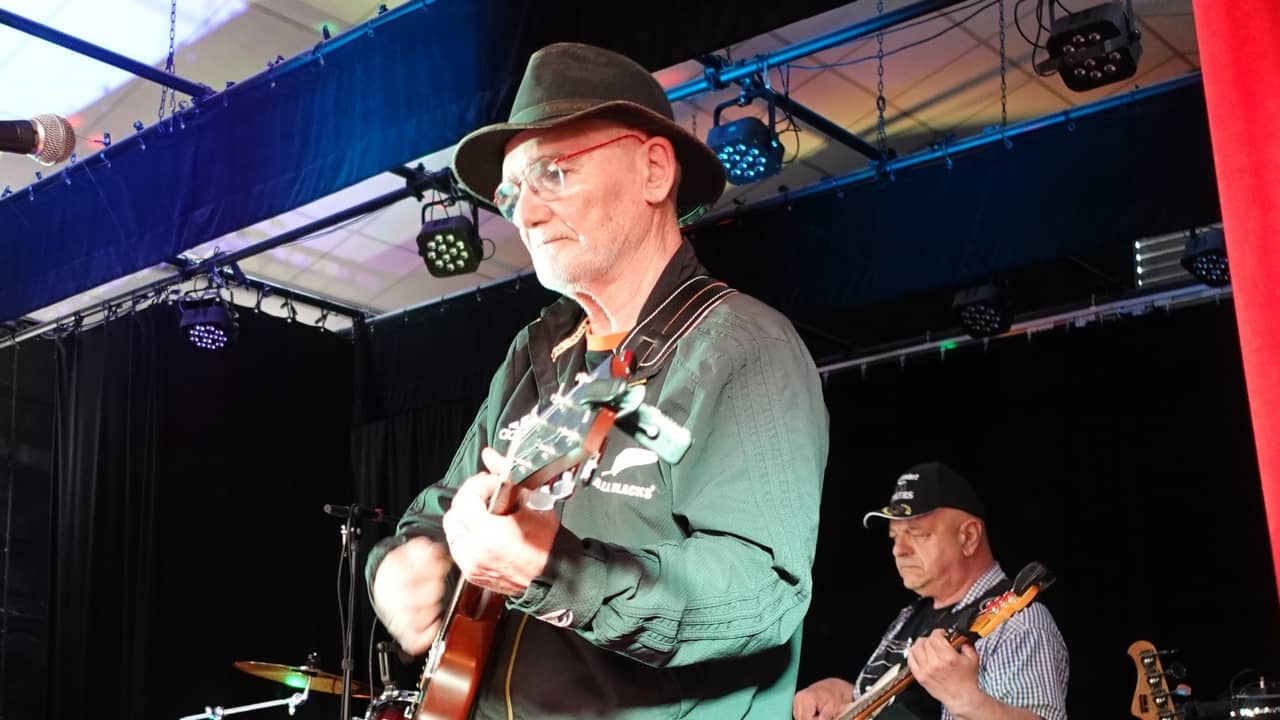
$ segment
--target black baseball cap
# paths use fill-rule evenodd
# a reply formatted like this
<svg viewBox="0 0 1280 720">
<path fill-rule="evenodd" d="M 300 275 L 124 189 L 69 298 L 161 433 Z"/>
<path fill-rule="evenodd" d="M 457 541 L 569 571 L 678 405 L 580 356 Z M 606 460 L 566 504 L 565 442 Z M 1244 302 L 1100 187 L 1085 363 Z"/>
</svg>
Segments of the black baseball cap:
<svg viewBox="0 0 1280 720">
<path fill-rule="evenodd" d="M 985 507 L 970 483 L 955 471 L 940 462 L 926 462 L 910 467 L 899 476 L 888 504 L 884 507 L 867 513 L 863 519 L 864 527 L 869 527 L 869 522 L 872 518 L 893 519 L 906 519 L 920 516 L 942 507 L 948 507 L 961 510 L 985 520 Z"/>
</svg>

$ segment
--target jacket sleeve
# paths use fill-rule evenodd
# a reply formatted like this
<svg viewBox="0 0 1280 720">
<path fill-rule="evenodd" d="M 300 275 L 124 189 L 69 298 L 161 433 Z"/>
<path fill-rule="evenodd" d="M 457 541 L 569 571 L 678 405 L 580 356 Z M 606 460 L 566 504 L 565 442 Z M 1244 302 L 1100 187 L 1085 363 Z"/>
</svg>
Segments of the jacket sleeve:
<svg viewBox="0 0 1280 720">
<path fill-rule="evenodd" d="M 735 313 L 713 314 L 688 336 L 666 370 L 661 407 L 693 432 L 693 443 L 684 460 L 669 468 L 676 520 L 684 530 L 684 537 L 648 546 L 626 547 L 599 539 L 577 537 L 562 527 L 555 540 L 546 570 L 511 607 L 571 628 L 590 642 L 653 666 L 677 666 L 756 653 L 785 643 L 797 632 L 809 605 L 821 486 L 827 453 L 827 416 L 814 363 L 790 324 L 780 318 L 772 330 L 761 331 L 752 320 Z"/>
</svg>

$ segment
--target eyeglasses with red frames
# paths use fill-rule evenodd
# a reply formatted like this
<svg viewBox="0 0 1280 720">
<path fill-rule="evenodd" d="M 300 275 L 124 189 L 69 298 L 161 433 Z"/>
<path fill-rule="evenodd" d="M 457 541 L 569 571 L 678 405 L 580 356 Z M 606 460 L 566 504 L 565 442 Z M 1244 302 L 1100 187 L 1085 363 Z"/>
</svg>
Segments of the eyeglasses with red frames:
<svg viewBox="0 0 1280 720">
<path fill-rule="evenodd" d="M 636 134 L 624 134 L 607 141 L 569 153 L 536 161 L 525 169 L 519 181 L 505 180 L 498 185 L 494 194 L 494 204 L 508 221 L 512 221 L 523 187 L 528 186 L 541 200 L 555 200 L 565 192 L 565 173 L 560 163 L 631 137 L 644 143 L 646 139 Z"/>
</svg>

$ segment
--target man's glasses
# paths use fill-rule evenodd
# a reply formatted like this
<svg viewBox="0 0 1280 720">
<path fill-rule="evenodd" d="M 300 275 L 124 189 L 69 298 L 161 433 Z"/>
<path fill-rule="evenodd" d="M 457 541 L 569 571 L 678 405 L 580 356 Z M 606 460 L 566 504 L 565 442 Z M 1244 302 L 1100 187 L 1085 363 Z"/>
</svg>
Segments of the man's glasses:
<svg viewBox="0 0 1280 720">
<path fill-rule="evenodd" d="M 607 141 L 574 152 L 536 161 L 524 170 L 522 178 L 518 181 L 505 180 L 498 185 L 494 194 L 494 204 L 508 221 L 512 221 L 523 187 L 528 187 L 542 200 L 553 200 L 559 198 L 565 191 L 565 174 L 560 163 L 627 138 L 634 138 L 644 143 L 645 138 L 635 134 L 625 134 Z"/>
</svg>

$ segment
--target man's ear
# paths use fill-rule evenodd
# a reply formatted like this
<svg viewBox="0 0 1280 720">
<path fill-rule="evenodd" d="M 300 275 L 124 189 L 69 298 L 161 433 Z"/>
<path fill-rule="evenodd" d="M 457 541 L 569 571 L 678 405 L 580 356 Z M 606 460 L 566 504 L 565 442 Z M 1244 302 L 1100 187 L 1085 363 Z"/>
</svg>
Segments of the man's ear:
<svg viewBox="0 0 1280 720">
<path fill-rule="evenodd" d="M 651 204 L 658 204 L 667 200 L 671 195 L 677 179 L 678 167 L 673 147 L 668 138 L 657 136 L 646 141 L 643 152 L 644 172 L 644 199 Z"/>
<path fill-rule="evenodd" d="M 979 546 L 981 537 L 984 530 L 982 523 L 975 518 L 971 518 L 964 521 L 958 528 L 958 535 L 962 548 L 963 552 L 966 557 L 973 555 Z"/>
</svg>

